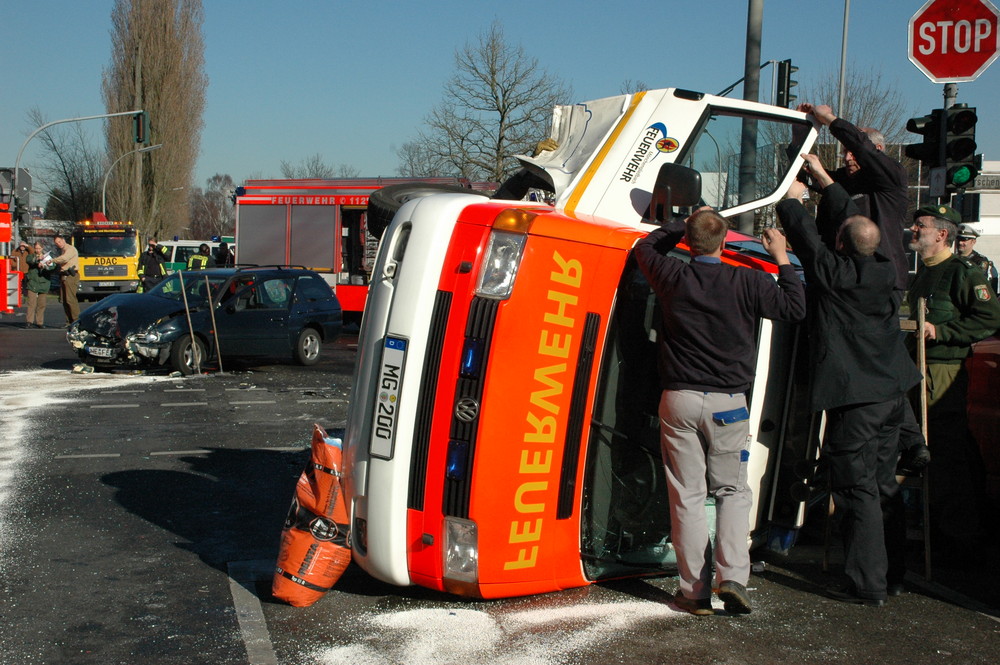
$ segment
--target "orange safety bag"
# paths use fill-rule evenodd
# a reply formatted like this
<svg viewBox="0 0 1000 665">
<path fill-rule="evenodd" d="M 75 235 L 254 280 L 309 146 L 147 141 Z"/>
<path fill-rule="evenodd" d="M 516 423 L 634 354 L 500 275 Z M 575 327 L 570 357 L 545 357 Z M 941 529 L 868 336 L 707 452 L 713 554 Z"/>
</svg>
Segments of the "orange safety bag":
<svg viewBox="0 0 1000 665">
<path fill-rule="evenodd" d="M 341 482 L 342 444 L 339 439 L 329 438 L 322 427 L 314 424 L 311 459 L 297 482 L 296 491 L 285 523 L 271 591 L 275 597 L 297 607 L 309 606 L 315 602 L 338 581 L 350 562 L 351 555 L 348 542 L 348 515 Z"/>
</svg>

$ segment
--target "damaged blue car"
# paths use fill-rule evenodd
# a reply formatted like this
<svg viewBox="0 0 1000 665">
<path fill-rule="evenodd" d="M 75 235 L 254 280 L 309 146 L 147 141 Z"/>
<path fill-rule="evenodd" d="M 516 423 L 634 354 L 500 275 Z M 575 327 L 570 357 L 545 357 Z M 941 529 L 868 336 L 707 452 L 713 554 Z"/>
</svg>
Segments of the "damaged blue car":
<svg viewBox="0 0 1000 665">
<path fill-rule="evenodd" d="M 111 295 L 85 310 L 69 328 L 66 338 L 83 361 L 99 367 L 168 367 L 187 375 L 198 370 L 205 364 L 219 359 L 287 356 L 305 366 L 319 362 L 322 343 L 335 340 L 342 330 L 342 309 L 333 291 L 318 273 L 301 268 L 276 266 L 182 271 L 172 274 L 146 293 Z"/>
</svg>

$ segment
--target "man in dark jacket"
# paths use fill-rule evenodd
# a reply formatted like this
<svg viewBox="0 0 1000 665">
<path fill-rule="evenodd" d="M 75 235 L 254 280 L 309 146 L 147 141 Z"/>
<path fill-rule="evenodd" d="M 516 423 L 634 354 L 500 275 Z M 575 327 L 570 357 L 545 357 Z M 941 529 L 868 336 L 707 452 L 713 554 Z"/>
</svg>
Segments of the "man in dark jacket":
<svg viewBox="0 0 1000 665">
<path fill-rule="evenodd" d="M 752 610 L 746 586 L 750 571 L 748 535 L 752 494 L 745 481 L 748 458 L 749 422 L 745 393 L 755 376 L 757 324 L 761 317 L 787 321 L 798 321 L 805 315 L 804 289 L 787 255 L 784 237 L 774 229 L 767 229 L 762 243 L 779 265 L 778 280 L 763 272 L 721 263 L 721 257 L 728 228 L 727 221 L 713 211 L 704 208 L 685 221 L 676 219 L 637 242 L 633 254 L 659 300 L 664 336 L 658 342 L 662 391 L 659 409 L 662 450 L 670 499 L 672 539 L 677 553 L 680 589 L 673 599 L 680 608 L 697 615 L 712 614 L 712 557 L 704 503 L 709 494 L 716 500 L 716 532 L 715 557 L 718 594 L 728 613 L 748 613 Z M 690 264 L 668 254 L 684 237 L 693 257 Z"/>
<path fill-rule="evenodd" d="M 822 454 L 830 473 L 831 489 L 844 537 L 846 585 L 827 590 L 832 597 L 843 601 L 879 606 L 886 601 L 888 566 L 880 495 L 887 492 L 879 486 L 894 485 L 899 429 L 907 413 L 906 392 L 920 382 L 920 375 L 902 343 L 894 291 L 896 271 L 891 260 L 877 252 L 880 236 L 878 225 L 858 214 L 846 190 L 830 178 L 813 154 L 806 161 L 823 190 L 819 216 L 824 229 L 807 213 L 800 200 L 807 187 L 797 181 L 777 208 L 778 217 L 804 267 L 807 285 L 808 325 L 812 372 L 811 408 L 815 411 L 826 411 L 827 421 Z M 835 237 L 834 248 L 823 242 L 822 235 Z M 898 485 L 890 493 L 898 494 Z"/>
<path fill-rule="evenodd" d="M 830 173 L 834 182 L 841 184 L 857 206 L 858 212 L 878 225 L 881 236 L 878 252 L 891 260 L 895 268 L 896 297 L 899 302 L 908 285 L 908 271 L 903 240 L 903 231 L 907 224 L 908 196 L 908 183 L 906 169 L 896 160 L 885 153 L 885 140 L 880 131 L 870 128 L 859 128 L 842 118 L 838 118 L 827 105 L 800 104 L 797 109 L 811 115 L 821 124 L 829 127 L 830 132 L 844 147 L 844 166 Z"/>
<path fill-rule="evenodd" d="M 141 283 L 141 291 L 145 293 L 162 280 L 165 275 L 164 264 L 166 260 L 168 249 L 158 244 L 158 240 L 154 237 L 148 241 L 147 249 L 139 258 L 138 273 Z"/>
</svg>

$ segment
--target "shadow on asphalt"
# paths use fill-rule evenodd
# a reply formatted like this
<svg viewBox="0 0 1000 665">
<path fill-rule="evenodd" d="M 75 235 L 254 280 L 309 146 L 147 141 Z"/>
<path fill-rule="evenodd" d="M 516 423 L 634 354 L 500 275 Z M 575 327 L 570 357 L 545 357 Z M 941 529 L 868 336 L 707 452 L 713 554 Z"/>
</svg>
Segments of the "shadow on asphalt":
<svg viewBox="0 0 1000 665">
<path fill-rule="evenodd" d="M 308 459 L 308 451 L 295 452 L 237 449 L 206 448 L 206 454 L 179 458 L 189 466 L 189 471 L 139 469 L 108 474 L 102 477 L 103 484 L 116 488 L 115 499 L 126 510 L 174 534 L 180 539 L 176 546 L 196 554 L 207 564 L 225 573 L 229 562 L 249 559 L 276 558 L 282 529 L 298 477 Z"/>
</svg>

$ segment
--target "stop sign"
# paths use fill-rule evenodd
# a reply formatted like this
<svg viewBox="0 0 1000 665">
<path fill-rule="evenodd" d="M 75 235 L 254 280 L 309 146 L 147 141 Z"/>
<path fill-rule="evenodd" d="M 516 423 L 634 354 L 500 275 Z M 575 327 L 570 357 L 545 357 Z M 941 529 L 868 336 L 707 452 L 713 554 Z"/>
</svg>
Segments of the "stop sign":
<svg viewBox="0 0 1000 665">
<path fill-rule="evenodd" d="M 908 33 L 908 57 L 928 78 L 937 83 L 973 81 L 997 58 L 1000 41 L 1000 11 L 988 0 L 929 0 L 910 18 Z"/>
</svg>

